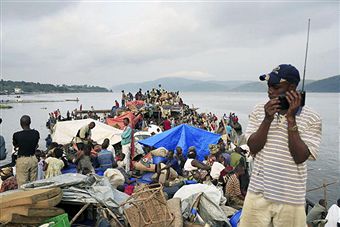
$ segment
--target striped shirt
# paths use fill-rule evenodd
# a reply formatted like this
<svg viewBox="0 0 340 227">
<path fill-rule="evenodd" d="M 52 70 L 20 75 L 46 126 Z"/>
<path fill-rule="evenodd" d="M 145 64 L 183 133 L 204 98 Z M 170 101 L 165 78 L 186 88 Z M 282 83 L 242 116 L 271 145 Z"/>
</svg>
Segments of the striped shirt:
<svg viewBox="0 0 340 227">
<path fill-rule="evenodd" d="M 273 201 L 291 204 L 300 205 L 305 203 L 306 185 L 307 175 L 306 162 L 299 164 L 295 163 L 290 153 L 288 145 L 288 138 L 287 121 L 285 116 L 275 115 L 274 119 L 271 124 L 268 132 L 266 144 L 261 151 L 256 154 L 254 164 L 254 168 L 252 173 L 248 190 L 255 193 L 262 193 L 265 198 Z M 302 140 L 307 146 L 311 154 L 309 158 L 314 161 L 317 157 L 321 140 L 321 120 L 318 114 L 306 106 L 304 106 L 300 113 L 296 115 L 296 121 L 298 128 L 298 132 Z M 256 105 L 254 110 L 249 116 L 249 123 L 245 134 L 248 141 L 250 135 L 257 131 L 265 116 L 264 108 L 264 104 Z"/>
</svg>

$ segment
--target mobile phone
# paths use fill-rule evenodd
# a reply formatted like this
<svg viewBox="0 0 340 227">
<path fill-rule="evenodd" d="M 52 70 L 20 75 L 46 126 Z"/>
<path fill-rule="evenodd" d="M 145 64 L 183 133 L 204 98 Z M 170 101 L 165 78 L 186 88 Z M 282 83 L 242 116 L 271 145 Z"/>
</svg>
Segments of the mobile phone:
<svg viewBox="0 0 340 227">
<path fill-rule="evenodd" d="M 284 95 L 280 95 L 279 98 L 280 104 L 279 102 L 280 106 L 280 109 L 283 110 L 287 110 L 289 108 L 289 104 L 287 99 L 285 95 L 283 94 Z M 305 91 L 299 91 L 299 92 L 301 95 L 301 102 L 300 106 L 303 107 L 305 105 L 305 101 L 306 93 Z"/>
<path fill-rule="evenodd" d="M 285 95 L 281 95 L 278 97 L 280 102 L 279 101 L 280 109 L 283 110 L 287 110 L 289 108 L 289 104 L 287 99 Z"/>
</svg>

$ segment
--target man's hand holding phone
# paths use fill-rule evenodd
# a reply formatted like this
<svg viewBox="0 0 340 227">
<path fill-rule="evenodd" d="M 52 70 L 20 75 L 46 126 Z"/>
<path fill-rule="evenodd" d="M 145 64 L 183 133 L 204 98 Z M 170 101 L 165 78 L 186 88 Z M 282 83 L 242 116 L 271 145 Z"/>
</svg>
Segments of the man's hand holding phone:
<svg viewBox="0 0 340 227">
<path fill-rule="evenodd" d="M 300 92 L 295 91 L 291 90 L 293 91 L 287 91 L 286 93 L 286 97 L 289 104 L 289 107 L 287 111 L 287 119 L 295 118 L 295 115 L 298 109 L 301 105 L 302 96 L 301 96 Z"/>
</svg>

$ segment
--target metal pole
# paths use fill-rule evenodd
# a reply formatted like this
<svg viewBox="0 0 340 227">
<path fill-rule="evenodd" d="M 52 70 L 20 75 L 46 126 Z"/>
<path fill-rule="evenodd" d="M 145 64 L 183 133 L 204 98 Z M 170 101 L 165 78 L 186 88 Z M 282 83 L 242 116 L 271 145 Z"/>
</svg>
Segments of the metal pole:
<svg viewBox="0 0 340 227">
<path fill-rule="evenodd" d="M 303 76 L 302 87 L 302 91 L 304 91 L 305 76 L 306 70 L 307 57 L 308 51 L 309 38 L 310 26 L 310 19 L 308 19 L 308 25 L 307 38 L 306 49 L 305 56 L 304 69 Z"/>
</svg>

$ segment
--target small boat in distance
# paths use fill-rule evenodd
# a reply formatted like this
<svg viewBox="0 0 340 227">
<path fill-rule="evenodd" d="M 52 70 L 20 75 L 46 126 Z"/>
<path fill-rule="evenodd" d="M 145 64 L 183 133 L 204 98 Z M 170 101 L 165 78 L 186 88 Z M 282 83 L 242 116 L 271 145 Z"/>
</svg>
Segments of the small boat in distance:
<svg viewBox="0 0 340 227">
<path fill-rule="evenodd" d="M 65 101 L 74 101 L 78 102 L 79 100 L 78 96 L 76 99 L 65 99 Z"/>
</svg>

